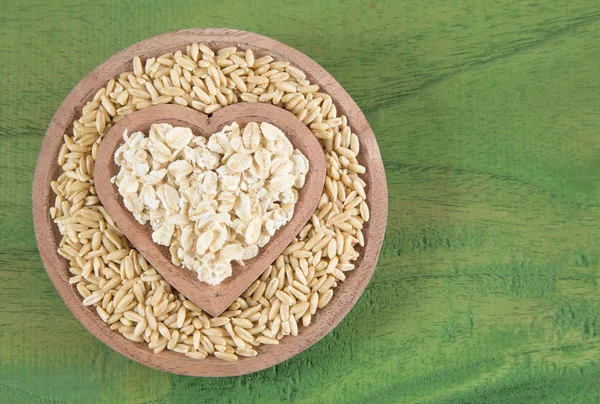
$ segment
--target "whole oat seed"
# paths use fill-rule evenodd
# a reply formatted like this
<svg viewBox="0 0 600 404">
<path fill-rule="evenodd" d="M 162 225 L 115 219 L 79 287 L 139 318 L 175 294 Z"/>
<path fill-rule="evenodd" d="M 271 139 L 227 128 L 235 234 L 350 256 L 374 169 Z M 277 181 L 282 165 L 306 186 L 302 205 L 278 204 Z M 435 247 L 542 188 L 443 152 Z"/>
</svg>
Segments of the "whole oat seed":
<svg viewBox="0 0 600 404">
<path fill-rule="evenodd" d="M 256 57 L 251 49 L 243 51 L 233 47 L 212 50 L 205 45 L 193 43 L 183 52 L 167 53 L 141 61 L 134 58 L 132 70 L 112 79 L 82 106 L 81 117 L 73 122 L 72 134 L 66 135 L 57 160 L 63 171 L 50 185 L 56 196 L 50 212 L 62 236 L 57 253 L 69 260 L 70 282 L 108 325 L 129 340 L 146 344 L 155 354 L 167 349 L 201 360 L 210 354 L 234 362 L 240 356 L 251 356 L 261 344 L 278 344 L 281 338 L 301 332 L 298 323 L 308 327 L 314 315 L 329 302 L 335 289 L 355 264 L 360 248 L 365 242 L 362 228 L 370 216 L 362 175 L 367 170 L 360 162 L 360 141 L 347 124 L 347 117 L 339 114 L 333 99 L 308 80 L 303 72 L 285 61 L 276 61 L 270 54 Z M 164 103 L 179 103 L 209 114 L 228 105 L 242 101 L 270 103 L 289 110 L 307 125 L 321 142 L 326 155 L 327 173 L 325 188 L 313 216 L 290 245 L 248 290 L 217 318 L 212 318 L 171 287 L 128 242 L 99 201 L 93 183 L 93 165 L 101 139 L 112 125 L 133 111 Z M 232 323 L 238 319 L 248 319 L 254 326 L 245 333 Z M 284 302 L 277 295 L 278 291 L 285 293 Z"/>
</svg>

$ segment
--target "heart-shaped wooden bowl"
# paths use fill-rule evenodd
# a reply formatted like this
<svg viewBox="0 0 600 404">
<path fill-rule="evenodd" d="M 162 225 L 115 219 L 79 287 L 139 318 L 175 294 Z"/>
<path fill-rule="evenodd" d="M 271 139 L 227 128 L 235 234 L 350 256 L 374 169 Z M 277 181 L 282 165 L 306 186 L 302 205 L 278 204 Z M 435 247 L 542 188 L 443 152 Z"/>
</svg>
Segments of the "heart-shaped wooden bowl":
<svg viewBox="0 0 600 404">
<path fill-rule="evenodd" d="M 324 186 L 326 166 L 323 150 L 317 138 L 296 116 L 284 109 L 269 104 L 249 103 L 235 103 L 217 111 L 210 117 L 191 108 L 172 104 L 154 106 L 130 114 L 111 127 L 99 147 L 94 168 L 94 181 L 98 197 L 125 236 L 169 283 L 190 300 L 215 318 L 224 311 L 259 277 L 290 243 L 310 218 L 316 208 Z M 232 122 L 237 122 L 242 129 L 248 122 L 268 122 L 280 128 L 295 147 L 307 157 L 311 165 L 304 185 L 299 192 L 299 197 L 292 220 L 278 230 L 267 245 L 260 249 L 258 256 L 244 262 L 244 266 L 234 265 L 232 276 L 215 286 L 199 281 L 195 272 L 172 264 L 169 249 L 153 242 L 151 225 L 141 225 L 125 207 L 116 186 L 110 181 L 121 169 L 114 163 L 114 155 L 117 148 L 124 143 L 123 134 L 126 129 L 129 134 L 139 131 L 147 133 L 152 123 L 168 123 L 174 126 L 190 127 L 195 135 L 210 136 Z"/>
<path fill-rule="evenodd" d="M 33 187 L 33 213 L 36 237 L 41 257 L 48 274 L 66 305 L 86 329 L 106 344 L 129 358 L 148 366 L 173 373 L 197 376 L 231 376 L 255 372 L 277 364 L 306 349 L 330 332 L 347 314 L 365 289 L 374 271 L 384 237 L 388 206 L 385 173 L 381 156 L 374 134 L 359 107 L 337 81 L 318 64 L 302 53 L 273 39 L 256 34 L 232 29 L 191 29 L 167 33 L 144 40 L 117 53 L 87 75 L 69 94 L 58 109 L 47 130 L 37 163 Z M 370 219 L 363 228 L 365 243 L 355 264 L 355 269 L 337 289 L 327 306 L 317 312 L 309 326 L 300 328 L 298 336 L 282 338 L 278 345 L 262 345 L 257 348 L 259 355 L 253 358 L 241 358 L 236 362 L 226 362 L 212 356 L 200 361 L 166 350 L 155 356 L 145 344 L 130 341 L 110 328 L 97 314 L 93 307 L 83 307 L 81 296 L 69 282 L 68 262 L 57 251 L 61 236 L 49 213 L 49 207 L 54 205 L 54 196 L 49 184 L 61 174 L 61 168 L 56 161 L 63 142 L 63 135 L 70 130 L 73 120 L 80 116 L 82 106 L 111 79 L 123 72 L 131 70 L 131 61 L 135 55 L 143 59 L 186 48 L 192 42 L 204 43 L 216 49 L 231 46 L 253 50 L 258 57 L 268 54 L 277 59 L 286 60 L 306 73 L 308 79 L 332 97 L 339 113 L 346 115 L 349 125 L 358 136 L 360 145 L 359 163 L 368 169 L 362 177 L 367 184 L 366 193 L 371 212 Z"/>
</svg>

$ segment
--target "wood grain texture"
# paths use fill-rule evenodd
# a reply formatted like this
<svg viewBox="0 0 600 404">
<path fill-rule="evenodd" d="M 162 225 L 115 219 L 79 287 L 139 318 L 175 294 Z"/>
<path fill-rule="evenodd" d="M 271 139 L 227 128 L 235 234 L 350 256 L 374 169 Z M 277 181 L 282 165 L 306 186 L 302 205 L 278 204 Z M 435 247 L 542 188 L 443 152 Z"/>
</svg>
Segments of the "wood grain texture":
<svg viewBox="0 0 600 404">
<path fill-rule="evenodd" d="M 130 114 L 110 128 L 99 147 L 94 170 L 94 183 L 101 202 L 125 236 L 142 254 L 170 285 L 212 316 L 217 317 L 231 305 L 274 261 L 292 241 L 311 217 L 316 209 L 324 187 L 326 170 L 325 156 L 321 144 L 308 127 L 290 112 L 274 105 L 254 103 L 237 103 L 221 109 L 210 116 L 190 108 L 177 105 L 158 105 Z M 233 263 L 232 275 L 216 286 L 199 281 L 197 272 L 172 263 L 169 248 L 154 243 L 150 224 L 141 225 L 126 208 L 116 186 L 110 180 L 118 174 L 120 168 L 114 161 L 115 151 L 124 143 L 123 134 L 126 130 L 130 134 L 140 131 L 147 133 L 153 123 L 163 123 L 191 128 L 196 136 L 209 137 L 234 121 L 242 128 L 250 122 L 268 122 L 282 130 L 293 145 L 308 159 L 310 167 L 304 186 L 298 191 L 298 199 L 292 219 L 275 233 L 267 245 L 261 248 L 258 257 L 245 261 L 243 266 Z M 52 251 L 57 246 L 47 245 Z M 44 240 L 39 240 L 37 245 L 44 244 Z"/>
<path fill-rule="evenodd" d="M 600 233 L 600 111 L 600 42 L 600 14 L 596 1 L 422 1 L 274 2 L 213 2 L 191 10 L 187 1 L 148 2 L 145 8 L 116 0 L 87 4 L 77 1 L 36 3 L 26 0 L 5 5 L 0 17 L 3 55 L 0 107 L 0 219 L 0 277 L 0 402 L 234 402 L 243 401 L 487 403 L 587 403 L 600 401 L 600 255 L 597 247 Z M 382 150 L 390 193 L 390 215 L 386 239 L 375 277 L 356 306 L 337 329 L 308 351 L 272 369 L 249 376 L 216 380 L 174 376 L 142 367 L 111 350 L 85 331 L 66 309 L 44 271 L 35 247 L 30 208 L 32 175 L 43 134 L 59 104 L 78 81 L 108 56 L 136 41 L 169 30 L 202 26 L 230 26 L 271 36 L 311 56 L 333 74 L 365 112 Z"/>
</svg>

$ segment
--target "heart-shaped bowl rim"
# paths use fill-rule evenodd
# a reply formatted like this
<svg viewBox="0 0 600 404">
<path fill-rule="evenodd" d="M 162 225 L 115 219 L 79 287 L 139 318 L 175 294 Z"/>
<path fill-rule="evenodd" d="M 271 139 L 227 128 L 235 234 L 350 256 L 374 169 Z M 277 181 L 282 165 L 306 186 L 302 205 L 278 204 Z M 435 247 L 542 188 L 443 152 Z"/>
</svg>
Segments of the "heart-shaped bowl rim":
<svg viewBox="0 0 600 404">
<path fill-rule="evenodd" d="M 190 29 L 165 33 L 139 42 L 117 53 L 96 68 L 80 81 L 64 100 L 51 121 L 44 138 L 35 171 L 32 196 L 35 233 L 42 261 L 49 276 L 66 305 L 87 330 L 116 351 L 144 365 L 172 373 L 195 376 L 215 377 L 240 375 L 263 370 L 302 352 L 330 332 L 346 316 L 366 287 L 374 271 L 384 238 L 388 209 L 387 188 L 383 163 L 376 139 L 363 113 L 351 97 L 327 71 L 306 55 L 278 41 L 258 34 L 233 29 L 209 28 L 205 29 Z M 227 362 L 211 356 L 203 360 L 195 360 L 180 354 L 166 350 L 155 356 L 145 344 L 130 341 L 110 329 L 91 307 L 83 307 L 81 297 L 69 281 L 68 262 L 56 252 L 61 237 L 49 213 L 54 197 L 49 184 L 58 176 L 60 169 L 57 160 L 62 143 L 62 138 L 85 102 L 110 79 L 129 69 L 134 56 L 145 58 L 183 49 L 192 42 L 204 43 L 214 48 L 237 46 L 244 49 L 251 48 L 258 56 L 268 54 L 291 63 L 306 73 L 308 79 L 331 96 L 339 112 L 347 116 L 349 126 L 358 135 L 361 151 L 358 161 L 368 169 L 362 177 L 367 184 L 366 190 L 371 216 L 363 229 L 365 244 L 354 270 L 337 290 L 328 305 L 316 313 L 309 327 L 302 327 L 297 336 L 281 338 L 278 345 L 261 345 L 258 349 L 259 355 L 252 358 L 241 358 L 236 362 Z"/>
<path fill-rule="evenodd" d="M 207 313 L 215 317 L 225 311 L 256 280 L 293 240 L 315 211 L 324 188 L 326 169 L 325 156 L 321 145 L 309 128 L 288 111 L 270 104 L 241 102 L 233 104 L 218 110 L 210 116 L 191 108 L 173 104 L 160 104 L 131 113 L 110 128 L 98 148 L 94 171 L 94 182 L 98 197 L 121 231 L 163 277 L 172 286 Z M 196 135 L 209 137 L 233 122 L 237 122 L 243 128 L 248 122 L 268 122 L 282 129 L 292 144 L 308 158 L 310 166 L 304 186 L 298 190 L 298 198 L 292 219 L 280 228 L 254 259 L 244 260 L 244 267 L 234 263 L 232 275 L 216 286 L 199 281 L 196 272 L 185 269 L 172 263 L 169 248 L 155 244 L 152 239 L 152 229 L 149 224 L 143 225 L 137 222 L 131 213 L 125 207 L 115 185 L 111 183 L 111 178 L 117 174 L 120 168 L 114 161 L 114 154 L 117 148 L 124 143 L 123 132 L 133 133 L 139 131 L 147 133 L 152 123 L 168 123 L 174 126 L 189 126 Z"/>
</svg>

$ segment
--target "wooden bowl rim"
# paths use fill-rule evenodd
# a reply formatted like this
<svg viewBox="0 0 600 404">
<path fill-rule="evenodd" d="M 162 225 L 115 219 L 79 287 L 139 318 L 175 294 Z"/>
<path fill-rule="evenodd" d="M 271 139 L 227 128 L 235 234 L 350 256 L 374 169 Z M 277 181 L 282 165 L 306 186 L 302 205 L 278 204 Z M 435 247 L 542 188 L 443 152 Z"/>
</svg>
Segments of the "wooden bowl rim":
<svg viewBox="0 0 600 404">
<path fill-rule="evenodd" d="M 346 316 L 366 287 L 374 271 L 384 237 L 388 210 L 387 188 L 384 167 L 374 134 L 358 105 L 334 78 L 321 66 L 304 54 L 276 40 L 252 32 L 223 28 L 177 30 L 149 38 L 128 47 L 112 56 L 92 71 L 74 87 L 56 112 L 45 135 L 37 162 L 32 191 L 34 227 L 40 255 L 49 276 L 68 308 L 88 331 L 112 348 L 130 359 L 153 368 L 181 375 L 215 377 L 242 375 L 262 370 L 282 362 L 308 348 L 326 335 Z M 157 355 L 153 354 L 146 345 L 130 341 L 111 329 L 102 321 L 93 308 L 83 306 L 78 291 L 68 283 L 68 263 L 56 250 L 59 238 L 58 231 L 49 214 L 50 203 L 54 199 L 49 183 L 56 178 L 59 168 L 56 162 L 64 134 L 87 100 L 110 79 L 116 76 L 129 66 L 134 56 L 145 58 L 184 48 L 193 41 L 219 47 L 236 45 L 242 48 L 251 48 L 259 54 L 267 53 L 289 62 L 306 73 L 308 79 L 320 86 L 323 91 L 331 96 L 339 112 L 347 116 L 348 124 L 359 137 L 361 149 L 359 161 L 368 168 L 363 178 L 368 184 L 366 190 L 371 216 L 364 229 L 365 245 L 354 270 L 335 292 L 331 302 L 314 317 L 309 327 L 302 328 L 298 336 L 283 338 L 278 345 L 258 347 L 259 356 L 252 358 L 241 358 L 236 362 L 226 362 L 211 356 L 203 360 L 195 360 L 174 352 L 164 351 Z"/>
</svg>

